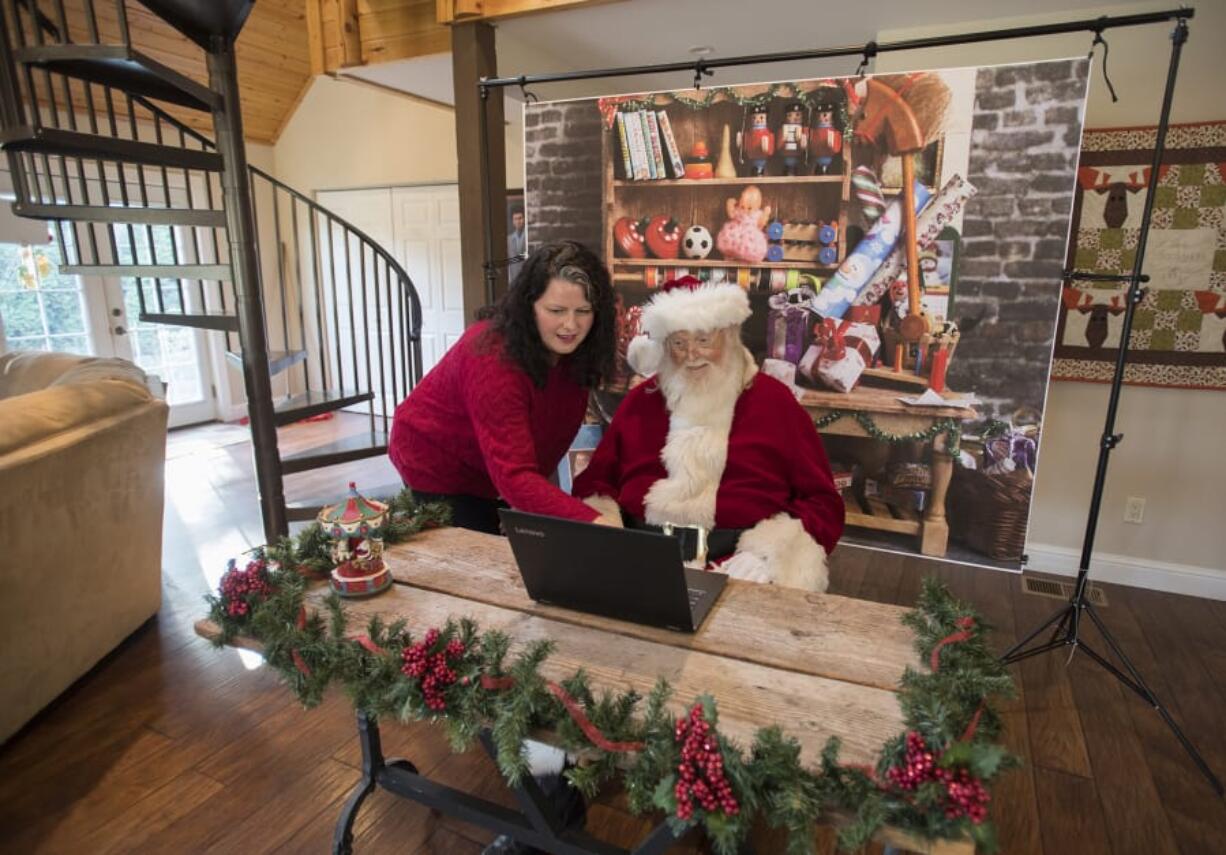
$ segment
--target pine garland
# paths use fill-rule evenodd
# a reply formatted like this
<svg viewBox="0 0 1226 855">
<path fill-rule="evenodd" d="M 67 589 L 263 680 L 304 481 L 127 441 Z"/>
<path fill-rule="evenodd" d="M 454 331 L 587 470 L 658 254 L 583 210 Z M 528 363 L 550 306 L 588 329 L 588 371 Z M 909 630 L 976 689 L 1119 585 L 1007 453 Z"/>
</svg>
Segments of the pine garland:
<svg viewBox="0 0 1226 855">
<path fill-rule="evenodd" d="M 662 678 L 645 699 L 635 692 L 595 694 L 582 669 L 558 685 L 543 678 L 541 667 L 553 650 L 553 642 L 541 639 L 523 646 L 512 656 L 510 639 L 500 631 L 484 631 L 465 617 L 415 635 L 402 619 L 390 624 L 373 616 L 362 634 L 354 633 L 340 598 L 330 594 L 320 612 L 308 613 L 304 606 L 308 583 L 302 571 L 328 563 L 326 541 L 310 528 L 296 537 L 253 552 L 270 593 L 223 591 L 208 597 L 211 618 L 221 629 L 218 647 L 242 635 L 261 642 L 267 662 L 281 673 L 305 707 L 318 705 L 328 684 L 339 683 L 355 705 L 371 716 L 443 723 L 453 750 L 465 750 L 489 727 L 500 771 L 512 785 L 529 772 L 522 744 L 536 728 L 552 731 L 561 746 L 584 760 L 566 773 L 574 786 L 591 798 L 605 781 L 621 774 L 632 813 L 665 812 L 676 835 L 700 825 L 720 855 L 734 855 L 757 819 L 787 832 L 789 855 L 812 852 L 815 823 L 835 808 L 854 817 L 839 831 L 840 848 L 857 850 L 885 824 L 932 839 L 972 838 L 985 852 L 997 848 L 992 825 L 981 812 L 990 782 L 1016 762 L 998 742 L 1002 721 L 987 699 L 1014 694 L 1013 682 L 985 642 L 986 627 L 939 583 L 927 579 L 915 608 L 903 620 L 916 634 L 916 649 L 930 667 L 905 671 L 898 694 L 907 731 L 886 742 L 875 769 L 841 765 L 837 737 L 829 740 L 815 769 L 801 763 L 799 743 L 775 726 L 762 727 L 747 748 L 719 734 L 717 701 L 709 696 L 698 698 L 680 721 L 669 710 L 673 690 Z M 439 507 L 416 506 L 404 494 L 396 499 L 389 530 L 399 540 L 443 520 Z M 706 736 L 696 744 L 689 729 L 699 720 Z M 236 595 L 248 609 L 230 609 Z"/>
<path fill-rule="evenodd" d="M 946 438 L 946 453 L 958 459 L 961 437 L 961 421 L 954 418 L 948 418 L 937 420 L 926 429 L 906 434 L 894 434 L 881 429 L 869 414 L 864 412 L 835 409 L 814 419 L 815 428 L 821 430 L 844 418 L 853 418 L 870 438 L 893 444 L 908 442 L 925 442 L 942 433 Z"/>
</svg>

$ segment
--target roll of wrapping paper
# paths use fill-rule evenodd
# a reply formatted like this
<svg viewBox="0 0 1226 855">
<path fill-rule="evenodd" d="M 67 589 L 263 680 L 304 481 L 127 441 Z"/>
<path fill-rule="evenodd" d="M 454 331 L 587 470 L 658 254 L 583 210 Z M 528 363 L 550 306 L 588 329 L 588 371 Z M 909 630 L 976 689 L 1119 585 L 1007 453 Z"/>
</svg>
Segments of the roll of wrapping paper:
<svg viewBox="0 0 1226 855">
<path fill-rule="evenodd" d="M 900 197 L 896 197 L 823 288 L 813 302 L 813 309 L 824 317 L 841 318 L 858 294 L 899 243 L 902 224 L 902 202 Z M 931 197 L 930 191 L 916 180 L 914 184 L 915 211 L 921 210 Z"/>
<path fill-rule="evenodd" d="M 917 215 L 917 243 L 919 249 L 928 249 L 946 226 L 951 225 L 967 200 L 977 192 L 976 188 L 959 175 L 954 175 L 947 182 L 931 203 Z M 896 247 L 863 288 L 853 303 L 857 305 L 872 305 L 879 301 L 903 271 L 905 255 L 901 247 Z"/>
</svg>

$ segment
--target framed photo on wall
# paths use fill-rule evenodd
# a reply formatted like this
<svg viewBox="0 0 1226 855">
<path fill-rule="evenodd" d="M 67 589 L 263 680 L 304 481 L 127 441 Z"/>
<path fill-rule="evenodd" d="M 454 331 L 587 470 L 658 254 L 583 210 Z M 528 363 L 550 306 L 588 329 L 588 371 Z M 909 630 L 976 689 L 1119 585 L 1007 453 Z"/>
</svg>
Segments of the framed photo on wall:
<svg viewBox="0 0 1226 855">
<path fill-rule="evenodd" d="M 523 188 L 507 189 L 506 200 L 507 260 L 526 255 L 527 251 L 526 234 L 525 203 Z M 507 268 L 507 284 L 513 283 L 522 267 L 522 261 L 511 261 Z"/>
</svg>

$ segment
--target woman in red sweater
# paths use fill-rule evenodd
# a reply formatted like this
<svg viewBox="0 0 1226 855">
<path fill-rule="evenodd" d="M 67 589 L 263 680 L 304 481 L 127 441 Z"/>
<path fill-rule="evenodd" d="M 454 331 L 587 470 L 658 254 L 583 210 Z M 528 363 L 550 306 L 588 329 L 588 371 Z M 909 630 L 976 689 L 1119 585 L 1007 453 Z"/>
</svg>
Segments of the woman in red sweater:
<svg viewBox="0 0 1226 855">
<path fill-rule="evenodd" d="M 608 271 L 595 254 L 581 244 L 567 241 L 541 247 L 530 256 L 507 292 L 494 307 L 491 317 L 472 326 L 396 409 L 388 453 L 407 486 L 423 501 L 442 501 L 451 506 L 453 525 L 493 533 L 499 532 L 498 508 L 503 502 L 523 511 L 597 522 L 600 513 L 547 481 L 568 448 L 584 418 L 590 389 L 612 370 L 615 347 L 615 297 Z"/>
</svg>

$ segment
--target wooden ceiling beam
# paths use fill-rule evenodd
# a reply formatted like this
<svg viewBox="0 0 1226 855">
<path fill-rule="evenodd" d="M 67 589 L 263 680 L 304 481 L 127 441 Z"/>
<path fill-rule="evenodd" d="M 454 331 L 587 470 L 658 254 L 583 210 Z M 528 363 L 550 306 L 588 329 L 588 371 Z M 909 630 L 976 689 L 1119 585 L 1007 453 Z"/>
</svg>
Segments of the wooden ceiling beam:
<svg viewBox="0 0 1226 855">
<path fill-rule="evenodd" d="M 623 0 L 436 0 L 436 19 L 440 24 L 449 25 L 460 22 L 486 21 L 595 5 L 612 2 L 619 2 Z"/>
</svg>

